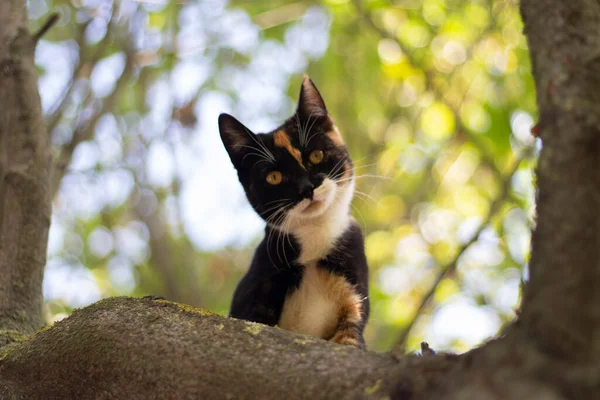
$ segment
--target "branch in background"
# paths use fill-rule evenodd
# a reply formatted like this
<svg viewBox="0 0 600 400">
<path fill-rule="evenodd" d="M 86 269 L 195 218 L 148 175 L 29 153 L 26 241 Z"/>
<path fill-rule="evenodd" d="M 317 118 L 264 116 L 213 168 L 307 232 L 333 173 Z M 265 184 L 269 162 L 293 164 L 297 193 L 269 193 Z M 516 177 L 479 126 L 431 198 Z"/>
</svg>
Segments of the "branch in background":
<svg viewBox="0 0 600 400">
<path fill-rule="evenodd" d="M 305 13 L 308 6 L 300 2 L 297 2 L 288 4 L 260 13 L 253 18 L 254 22 L 263 30 L 269 29 L 281 25 L 297 20 Z"/>
<path fill-rule="evenodd" d="M 32 35 L 33 42 L 36 44 L 47 31 L 53 27 L 59 20 L 59 14 L 57 13 L 52 13 L 47 20 L 42 26 L 39 30 Z"/>
<path fill-rule="evenodd" d="M 78 46 L 79 56 L 78 64 L 74 69 L 71 77 L 67 86 L 64 90 L 64 94 L 59 101 L 53 108 L 53 110 L 47 118 L 47 131 L 51 134 L 62 118 L 66 105 L 67 100 L 70 99 L 74 86 L 75 81 L 83 74 L 84 66 L 89 75 L 93 70 L 98 61 L 102 58 L 109 44 L 115 19 L 114 17 L 118 6 L 114 6 L 107 25 L 107 31 L 103 39 L 98 43 L 97 48 L 92 57 L 88 59 L 84 59 L 83 52 L 85 45 L 85 32 L 88 26 L 93 20 L 92 18 L 80 25 L 76 40 Z"/>
<path fill-rule="evenodd" d="M 123 72 L 116 82 L 115 88 L 112 93 L 103 100 L 100 110 L 89 119 L 80 123 L 74 130 L 71 141 L 61 149 L 58 159 L 55 163 L 55 167 L 52 175 L 51 184 L 51 193 L 53 199 L 55 197 L 60 187 L 60 183 L 66 172 L 66 170 L 71 161 L 75 148 L 82 142 L 93 139 L 96 125 L 101 116 L 112 109 L 119 96 L 126 86 L 133 74 L 134 64 L 132 51 L 126 48 L 126 60 Z"/>
<path fill-rule="evenodd" d="M 403 331 L 398 339 L 396 344 L 393 349 L 394 354 L 400 354 L 404 353 L 406 342 L 416 322 L 430 303 L 437 289 L 441 282 L 455 271 L 459 261 L 469 247 L 478 240 L 478 238 L 481 233 L 491 221 L 510 195 L 510 187 L 513 175 L 515 174 L 524 158 L 518 158 L 504 179 L 501 192 L 490 206 L 488 213 L 471 239 L 461 247 L 457 255 L 454 260 L 441 269 L 440 273 L 429 289 L 422 298 L 412 320 Z"/>
<path fill-rule="evenodd" d="M 85 23 L 80 25 L 76 40 L 78 46 L 79 56 L 78 64 L 75 67 L 66 88 L 65 86 L 62 96 L 52 108 L 53 110 L 47 118 L 47 129 L 49 134 L 51 134 L 62 118 L 67 100 L 70 98 L 76 79 L 80 76 L 85 63 L 83 59 L 83 52 L 85 36 L 85 31 L 87 27 L 92 20 L 91 19 Z M 91 64 L 90 71 L 92 70 L 99 58 L 90 60 Z M 99 51 L 96 54 L 101 57 L 101 52 Z M 100 45 L 102 48 L 103 39 Z M 108 36 L 108 31 L 106 36 Z"/>
</svg>

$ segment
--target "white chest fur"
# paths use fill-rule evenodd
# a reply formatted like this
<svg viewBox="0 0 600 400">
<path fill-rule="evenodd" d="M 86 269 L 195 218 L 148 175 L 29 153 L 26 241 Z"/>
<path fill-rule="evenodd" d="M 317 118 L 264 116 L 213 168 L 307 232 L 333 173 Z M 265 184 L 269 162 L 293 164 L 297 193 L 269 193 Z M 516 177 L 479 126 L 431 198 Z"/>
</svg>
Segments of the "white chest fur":
<svg viewBox="0 0 600 400">
<path fill-rule="evenodd" d="M 335 244 L 337 240 L 349 226 L 352 220 L 349 211 L 350 204 L 354 188 L 354 182 L 349 182 L 344 188 L 337 188 L 332 205 L 322 214 L 317 217 L 302 221 L 292 221 L 289 231 L 299 242 L 301 249 L 298 261 L 301 264 L 306 266 L 323 258 L 328 254 Z"/>
<path fill-rule="evenodd" d="M 299 242 L 301 249 L 298 262 L 303 265 L 308 265 L 317 261 L 325 257 L 334 246 L 337 240 L 348 227 L 351 221 L 350 215 L 338 215 L 337 218 L 318 218 L 310 224 L 298 227 L 294 230 L 293 235 Z"/>
<path fill-rule="evenodd" d="M 284 329 L 327 339 L 331 337 L 335 332 L 340 319 L 344 316 L 351 314 L 354 320 L 359 319 L 362 300 L 357 294 L 351 284 L 342 276 L 333 274 L 317 265 L 320 260 L 327 256 L 336 244 L 338 239 L 350 225 L 352 221 L 349 211 L 354 185 L 352 181 L 342 188 L 337 188 L 333 203 L 323 214 L 306 221 L 297 221 L 291 226 L 289 231 L 298 241 L 300 245 L 300 254 L 297 261 L 304 270 L 299 287 L 286 296 L 278 325 Z"/>
</svg>

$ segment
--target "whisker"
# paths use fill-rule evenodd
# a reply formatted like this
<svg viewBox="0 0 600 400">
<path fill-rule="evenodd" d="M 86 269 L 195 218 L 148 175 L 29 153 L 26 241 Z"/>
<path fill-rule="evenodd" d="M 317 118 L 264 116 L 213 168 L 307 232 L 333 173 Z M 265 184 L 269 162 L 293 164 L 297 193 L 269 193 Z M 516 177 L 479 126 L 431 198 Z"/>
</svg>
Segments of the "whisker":
<svg viewBox="0 0 600 400">
<path fill-rule="evenodd" d="M 353 169 L 362 169 L 373 166 L 377 165 L 379 163 L 369 163 L 371 164 L 359 165 L 355 165 L 354 164 Z"/>
<path fill-rule="evenodd" d="M 291 266 L 287 257 L 285 245 L 285 240 L 287 237 L 287 240 L 290 245 L 290 247 L 293 247 L 291 243 L 290 236 L 288 232 L 288 229 L 292 219 L 288 218 L 284 221 L 284 226 L 282 242 L 282 247 L 285 261 L 287 266 L 289 267 Z"/>
<path fill-rule="evenodd" d="M 304 133 L 303 131 L 301 122 L 297 113 L 293 115 L 295 116 L 298 131 L 299 141 L 301 146 L 304 146 Z"/>
<path fill-rule="evenodd" d="M 269 225 L 277 225 L 277 222 L 281 219 L 282 215 L 286 215 L 283 213 L 285 210 L 284 206 L 282 208 L 278 210 L 269 217 L 266 220 L 267 224 Z M 274 265 L 276 265 L 276 264 L 273 260 L 270 251 L 270 245 L 271 241 L 273 238 L 273 233 L 277 228 L 273 226 L 271 226 L 268 237 L 267 238 L 267 251 L 269 258 Z"/>
<path fill-rule="evenodd" d="M 310 133 L 313 127 L 316 122 L 318 117 L 315 117 L 314 121 L 312 123 L 308 129 L 306 129 L 306 134 Z M 315 132 L 308 140 L 306 144 L 307 147 L 311 139 L 319 133 L 317 132 Z M 307 126 L 310 121 L 311 117 L 313 114 L 315 110 L 315 108 L 313 108 L 309 117 L 309 118 L 307 122 Z"/>
<path fill-rule="evenodd" d="M 252 154 L 256 155 L 270 162 L 275 162 L 274 158 L 271 157 L 269 153 L 265 152 L 265 150 L 257 148 L 253 146 L 250 146 L 241 144 L 237 144 L 233 146 L 235 147 L 239 147 L 248 148 L 256 152 L 257 153 L 250 153 L 245 156 Z"/>
<path fill-rule="evenodd" d="M 362 222 L 363 222 L 362 227 L 364 231 L 368 231 L 366 221 L 363 215 L 358 208 L 354 204 L 350 203 L 351 207 L 358 213 L 361 218 Z"/>
<path fill-rule="evenodd" d="M 289 232 L 289 228 L 293 217 L 287 219 L 287 222 L 285 230 L 286 230 L 286 235 L 288 243 L 293 250 L 294 247 L 291 241 L 291 236 Z M 285 250 L 284 253 L 285 255 Z"/>
<path fill-rule="evenodd" d="M 276 239 L 275 247 L 277 256 L 280 264 L 282 260 L 280 253 L 279 252 L 279 243 L 280 231 L 278 228 L 274 228 L 276 231 L 276 235 L 277 235 L 275 239 Z M 283 215 L 280 215 L 276 222 L 277 225 L 279 226 L 284 219 L 286 217 L 282 214 Z"/>
<path fill-rule="evenodd" d="M 279 261 L 283 261 L 282 260 L 279 250 L 279 242 L 281 235 L 281 230 L 279 229 L 277 229 L 277 234 L 276 243 L 275 245 L 277 254 Z"/>
<path fill-rule="evenodd" d="M 268 202 L 264 204 L 265 206 L 276 202 L 282 202 L 290 200 L 289 198 L 284 198 L 286 199 L 278 199 Z"/>
<path fill-rule="evenodd" d="M 272 227 L 267 240 L 267 252 L 270 259 L 274 266 L 278 264 L 273 261 L 270 251 L 271 244 L 276 230 L 279 238 L 279 229 L 276 227 L 286 215 L 283 212 L 278 216 L 279 210 L 277 213 L 273 215 L 274 219 L 276 218 L 275 222 L 271 225 L 276 225 Z M 277 239 L 276 246 L 276 250 L 279 261 L 281 261 L 281 257 L 279 254 L 278 243 Z M 286 209 L 282 208 L 280 211 L 284 211 Z"/>
<path fill-rule="evenodd" d="M 388 180 L 393 180 L 393 178 L 379 175 L 364 174 L 362 175 L 355 175 L 345 178 L 341 178 L 337 180 L 334 181 L 337 182 L 341 182 L 354 179 L 369 178 L 374 178 Z"/>
<path fill-rule="evenodd" d="M 348 157 L 344 157 L 338 161 L 332 170 L 333 171 L 329 174 L 334 177 L 338 174 L 345 164 L 345 163 L 348 159 Z"/>
<path fill-rule="evenodd" d="M 308 128 L 308 124 L 309 124 L 312 117 L 314 113 L 315 109 L 313 108 L 307 120 L 305 125 L 303 127 L 303 133 L 305 145 L 306 147 L 308 144 L 306 140 L 310 132 L 310 128 Z M 312 124 L 311 127 L 312 129 Z"/>
<path fill-rule="evenodd" d="M 274 156 L 262 142 L 260 141 L 246 128 L 247 129 L 245 129 L 248 135 L 258 146 L 262 148 L 262 149 L 269 157 L 273 162 L 275 161 L 275 157 Z"/>
<path fill-rule="evenodd" d="M 373 197 L 366 193 L 361 191 L 355 190 L 354 193 L 359 196 L 360 196 L 365 199 L 368 199 L 374 202 L 375 204 L 380 205 L 380 202 L 374 199 Z"/>
<path fill-rule="evenodd" d="M 277 204 L 259 213 L 259 215 L 263 216 L 263 214 L 265 214 L 271 211 L 276 210 L 282 206 L 281 204 Z"/>
</svg>

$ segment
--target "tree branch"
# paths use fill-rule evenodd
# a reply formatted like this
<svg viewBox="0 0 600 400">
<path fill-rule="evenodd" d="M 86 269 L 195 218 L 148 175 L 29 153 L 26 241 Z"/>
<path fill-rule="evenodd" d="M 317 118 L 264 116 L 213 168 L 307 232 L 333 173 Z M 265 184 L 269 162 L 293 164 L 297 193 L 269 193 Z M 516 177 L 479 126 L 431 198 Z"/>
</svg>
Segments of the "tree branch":
<svg viewBox="0 0 600 400">
<path fill-rule="evenodd" d="M 103 399 L 115 398 L 138 399 L 158 398 L 199 399 L 234 399 L 375 398 L 419 398 L 427 392 L 433 393 L 438 389 L 440 377 L 458 363 L 459 357 L 442 355 L 422 357 L 414 355 L 398 360 L 388 355 L 369 352 L 258 324 L 219 316 L 188 306 L 148 297 L 143 299 L 117 298 L 106 299 L 84 309 L 75 311 L 70 317 L 25 340 L 0 350 L 0 397 Z"/>
<path fill-rule="evenodd" d="M 114 16 L 118 10 L 118 6 L 114 4 L 108 21 L 106 34 L 97 45 L 92 56 L 86 59 L 84 54 L 85 46 L 85 31 L 93 19 L 91 18 L 87 21 L 79 26 L 79 30 L 76 38 L 76 42 L 78 46 L 79 56 L 78 62 L 74 69 L 71 77 L 67 86 L 63 91 L 64 94 L 58 102 L 53 106 L 52 111 L 47 118 L 47 131 L 51 134 L 62 118 L 67 100 L 70 99 L 74 86 L 75 81 L 82 76 L 82 71 L 86 71 L 85 77 L 88 78 L 97 63 L 103 56 L 110 42 L 115 22 Z"/>
<path fill-rule="evenodd" d="M 55 102 L 47 118 L 47 131 L 51 134 L 62 118 L 66 102 L 71 96 L 75 81 L 81 74 L 83 67 L 85 63 L 83 59 L 83 50 L 85 38 L 85 31 L 87 27 L 92 20 L 91 19 L 83 24 L 81 24 L 75 40 L 78 46 L 79 58 L 77 65 L 73 68 L 73 72 L 67 86 L 63 89 L 61 98 Z M 91 60 L 90 71 L 92 71 L 94 66 L 101 56 L 101 50 L 95 53 L 99 56 Z M 102 49 L 102 44 L 108 35 L 108 31 L 107 34 L 101 43 L 101 47 Z"/>
<path fill-rule="evenodd" d="M 58 159 L 55 163 L 55 167 L 52 175 L 51 188 L 51 195 L 53 199 L 58 192 L 62 179 L 66 173 L 66 170 L 71 161 L 75 148 L 82 142 L 92 139 L 95 132 L 96 125 L 101 116 L 110 111 L 129 81 L 133 73 L 134 60 L 130 50 L 126 50 L 126 61 L 123 72 L 116 82 L 115 89 L 102 101 L 102 105 L 98 111 L 89 119 L 80 123 L 74 130 L 71 141 L 61 149 Z"/>
<path fill-rule="evenodd" d="M 596 398 L 594 389 L 574 389 L 563 365 L 555 369 L 534 353 L 532 348 L 500 340 L 459 356 L 435 353 L 426 344 L 422 344 L 423 356 L 411 355 L 398 359 L 389 355 L 349 347 L 259 324 L 223 317 L 195 308 L 151 297 L 141 299 L 110 298 L 76 311 L 69 317 L 29 338 L 17 337 L 16 343 L 0 348 L 0 398 L 69 398 L 98 400 L 120 398 L 135 400 L 159 399 L 381 399 L 442 400 L 520 398 L 559 399 L 567 390 L 578 398 Z"/>
<path fill-rule="evenodd" d="M 52 13 L 47 20 L 40 28 L 39 30 L 32 35 L 32 38 L 35 44 L 41 39 L 41 37 L 59 21 L 59 14 L 57 13 Z"/>
</svg>

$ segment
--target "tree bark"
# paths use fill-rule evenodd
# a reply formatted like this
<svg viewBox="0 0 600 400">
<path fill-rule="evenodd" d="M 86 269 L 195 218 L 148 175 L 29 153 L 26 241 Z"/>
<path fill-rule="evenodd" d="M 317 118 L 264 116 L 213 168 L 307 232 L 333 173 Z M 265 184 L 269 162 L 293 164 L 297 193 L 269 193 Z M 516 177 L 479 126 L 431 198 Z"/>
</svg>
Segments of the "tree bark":
<svg viewBox="0 0 600 400">
<path fill-rule="evenodd" d="M 598 298 L 600 294 L 600 120 L 600 3 L 593 1 L 523 0 L 521 6 L 531 51 L 541 120 L 540 129 L 544 144 L 538 170 L 538 225 L 534 234 L 529 284 L 525 287 L 520 317 L 499 338 L 465 354 L 395 357 L 347 347 L 257 324 L 217 316 L 198 309 L 156 299 L 112 298 L 75 312 L 70 317 L 27 338 L 20 334 L 32 332 L 40 323 L 41 281 L 49 218 L 46 158 L 47 145 L 33 70 L 33 46 L 25 28 L 24 1 L 8 0 L 0 3 L 0 162 L 2 214 L 0 253 L 0 329 L 10 329 L 11 344 L 0 347 L 0 398 L 150 399 L 155 398 L 294 398 L 489 399 L 587 399 L 600 398 L 600 351 Z"/>
<path fill-rule="evenodd" d="M 521 6 L 529 45 L 536 84 L 540 118 L 539 128 L 543 143 L 537 174 L 538 190 L 537 206 L 539 217 L 532 241 L 532 255 L 530 267 L 530 281 L 524 294 L 521 318 L 530 339 L 543 351 L 560 359 L 597 364 L 600 358 L 600 242 L 600 2 L 593 0 L 551 1 L 525 0 Z"/>
<path fill-rule="evenodd" d="M 155 299 L 111 298 L 75 312 L 69 317 L 21 342 L 0 349 L 0 398 L 18 398 L 129 399 L 269 399 L 336 398 L 350 399 L 373 398 L 409 399 L 494 398 L 500 394 L 512 394 L 526 398 L 535 393 L 550 392 L 543 383 L 527 379 L 525 384 L 518 379 L 495 385 L 490 373 L 492 369 L 476 363 L 472 354 L 460 356 L 446 355 L 407 356 L 399 360 L 388 354 L 378 354 L 258 324 L 223 317 L 192 307 Z M 492 368 L 499 371 L 513 370 L 512 365 L 499 363 Z"/>
<path fill-rule="evenodd" d="M 453 366 L 453 357 L 409 357 L 399 362 L 390 355 L 372 353 L 253 323 L 226 318 L 197 309 L 162 300 L 121 298 L 104 300 L 74 314 L 51 328 L 36 334 L 24 342 L 11 345 L 0 354 L 0 398 L 18 395 L 24 398 L 122 399 L 221 398 L 363 398 L 367 397 L 380 398 L 393 393 L 405 393 L 417 391 L 427 383 L 427 379 L 409 379 L 414 364 L 421 369 L 430 369 L 433 377 Z"/>
<path fill-rule="evenodd" d="M 34 41 L 28 31 L 25 4 L 23 0 L 5 0 L 0 3 L 0 346 L 12 340 L 16 335 L 33 333 L 43 325 L 41 315 L 43 270 L 45 263 L 50 214 L 50 203 L 48 194 L 49 162 L 48 142 L 43 121 L 34 65 Z"/>
</svg>

